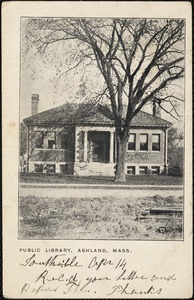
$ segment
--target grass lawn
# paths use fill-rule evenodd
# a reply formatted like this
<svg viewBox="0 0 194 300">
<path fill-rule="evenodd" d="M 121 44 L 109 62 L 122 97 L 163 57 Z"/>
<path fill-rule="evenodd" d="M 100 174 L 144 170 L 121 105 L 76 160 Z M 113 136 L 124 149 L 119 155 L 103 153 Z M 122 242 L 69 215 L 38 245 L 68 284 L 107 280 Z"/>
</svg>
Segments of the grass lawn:
<svg viewBox="0 0 194 300">
<path fill-rule="evenodd" d="M 182 219 L 176 217 L 168 219 L 140 219 L 137 217 L 147 209 L 161 207 L 182 207 L 183 203 L 183 196 L 175 197 L 176 196 L 162 197 L 158 195 L 154 195 L 151 197 L 138 197 L 129 195 L 127 198 L 120 198 L 116 196 L 83 198 L 79 197 L 74 197 L 70 198 L 66 197 L 61 198 L 41 197 L 30 196 L 24 197 L 20 197 L 19 208 L 20 217 L 19 234 L 19 239 L 114 239 L 137 240 L 178 240 L 182 239 Z M 163 227 L 163 231 L 159 230 Z"/>
<path fill-rule="evenodd" d="M 27 174 L 21 173 L 20 176 L 20 182 L 25 183 L 41 183 L 72 184 L 72 183 L 79 184 L 101 184 L 99 185 L 108 184 L 120 184 L 114 182 L 114 178 L 112 177 L 101 177 L 103 176 L 97 177 L 87 177 L 67 176 L 59 174 L 50 175 L 44 174 Z M 183 183 L 183 178 L 178 176 L 156 175 L 134 175 L 130 176 L 126 176 L 126 185 L 182 185 Z"/>
</svg>

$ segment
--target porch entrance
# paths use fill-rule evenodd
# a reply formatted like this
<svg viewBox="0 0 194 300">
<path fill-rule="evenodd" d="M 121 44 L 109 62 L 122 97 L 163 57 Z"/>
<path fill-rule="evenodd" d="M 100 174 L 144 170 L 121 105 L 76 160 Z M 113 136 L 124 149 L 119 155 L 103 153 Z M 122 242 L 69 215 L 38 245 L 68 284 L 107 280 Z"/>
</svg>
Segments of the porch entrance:
<svg viewBox="0 0 194 300">
<path fill-rule="evenodd" d="M 110 133 L 108 132 L 103 132 L 99 131 L 97 132 L 88 132 L 88 136 L 89 152 L 89 161 L 92 162 L 109 163 L 110 153 Z"/>
</svg>

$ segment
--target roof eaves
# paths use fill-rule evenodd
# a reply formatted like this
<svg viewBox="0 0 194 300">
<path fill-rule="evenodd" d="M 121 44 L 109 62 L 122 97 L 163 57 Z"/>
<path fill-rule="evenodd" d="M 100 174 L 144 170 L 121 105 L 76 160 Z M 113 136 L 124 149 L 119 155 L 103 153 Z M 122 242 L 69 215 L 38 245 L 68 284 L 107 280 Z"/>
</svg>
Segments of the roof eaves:
<svg viewBox="0 0 194 300">
<path fill-rule="evenodd" d="M 136 127 L 140 127 L 149 128 L 147 127 L 156 128 L 156 127 L 159 128 L 164 127 L 164 128 L 172 126 L 172 124 L 155 124 L 151 125 L 151 124 L 146 125 L 142 125 L 138 124 L 140 125 L 134 124 L 130 126 L 132 127 L 130 128 Z"/>
</svg>

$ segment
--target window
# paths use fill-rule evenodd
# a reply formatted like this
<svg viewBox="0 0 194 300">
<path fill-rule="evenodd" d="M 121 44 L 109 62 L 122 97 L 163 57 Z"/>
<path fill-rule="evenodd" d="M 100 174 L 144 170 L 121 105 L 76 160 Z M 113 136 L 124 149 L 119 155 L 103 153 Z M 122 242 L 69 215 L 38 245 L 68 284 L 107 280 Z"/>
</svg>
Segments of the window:
<svg viewBox="0 0 194 300">
<path fill-rule="evenodd" d="M 140 150 L 143 151 L 148 151 L 148 134 L 140 134 Z"/>
<path fill-rule="evenodd" d="M 66 165 L 60 165 L 60 173 L 64 173 L 67 174 L 68 172 L 68 164 L 64 164 Z"/>
<path fill-rule="evenodd" d="M 34 164 L 34 172 L 37 173 L 43 173 L 43 165 L 41 164 Z"/>
<path fill-rule="evenodd" d="M 134 175 L 135 173 L 135 166 L 127 166 L 127 174 L 130 175 Z"/>
<path fill-rule="evenodd" d="M 139 168 L 139 174 L 143 175 L 147 174 L 148 168 L 146 166 L 142 166 L 140 167 Z"/>
<path fill-rule="evenodd" d="M 158 175 L 160 171 L 160 168 L 158 166 L 155 166 L 151 167 L 152 174 L 154 175 Z"/>
<path fill-rule="evenodd" d="M 55 165 L 53 164 L 47 164 L 46 167 L 46 173 L 49 174 L 54 174 L 55 172 Z"/>
<path fill-rule="evenodd" d="M 158 134 L 152 134 L 152 151 L 160 151 L 160 135 Z"/>
<path fill-rule="evenodd" d="M 35 131 L 35 148 L 43 148 L 43 133 L 40 131 Z"/>
<path fill-rule="evenodd" d="M 68 135 L 67 133 L 62 133 L 60 134 L 61 144 L 61 149 L 68 149 L 69 147 L 68 148 L 69 144 Z"/>
<path fill-rule="evenodd" d="M 45 136 L 45 140 L 47 141 L 47 148 L 50 149 L 55 149 L 56 142 L 55 133 L 56 132 L 47 132 Z"/>
<path fill-rule="evenodd" d="M 134 150 L 135 152 L 136 148 L 136 144 L 135 146 L 136 140 L 136 135 L 131 133 L 129 137 L 128 146 L 128 150 L 131 151 L 129 150 Z"/>
</svg>

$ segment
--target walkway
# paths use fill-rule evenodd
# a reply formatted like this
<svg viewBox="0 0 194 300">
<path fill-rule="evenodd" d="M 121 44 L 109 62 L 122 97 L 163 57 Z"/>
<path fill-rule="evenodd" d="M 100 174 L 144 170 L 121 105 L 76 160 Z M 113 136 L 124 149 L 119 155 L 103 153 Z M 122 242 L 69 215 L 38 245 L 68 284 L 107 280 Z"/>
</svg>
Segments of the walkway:
<svg viewBox="0 0 194 300">
<path fill-rule="evenodd" d="M 19 192 L 20 196 L 25 196 L 30 195 L 42 197 L 56 197 L 54 198 L 63 197 L 77 197 L 81 198 L 82 197 L 87 198 L 96 197 L 111 196 L 119 198 L 120 197 L 130 197 L 128 196 L 137 197 L 144 197 L 157 195 L 165 197 L 172 196 L 183 196 L 183 186 L 170 186 L 140 185 L 101 185 L 93 184 L 91 185 L 81 184 L 33 184 L 21 183 Z"/>
</svg>

